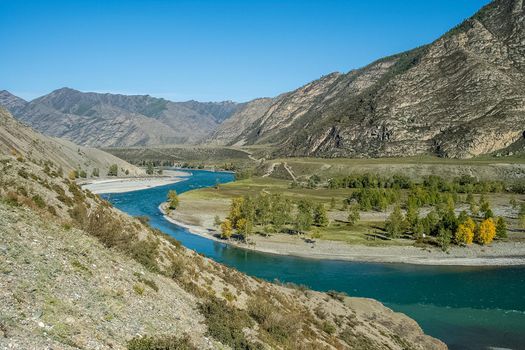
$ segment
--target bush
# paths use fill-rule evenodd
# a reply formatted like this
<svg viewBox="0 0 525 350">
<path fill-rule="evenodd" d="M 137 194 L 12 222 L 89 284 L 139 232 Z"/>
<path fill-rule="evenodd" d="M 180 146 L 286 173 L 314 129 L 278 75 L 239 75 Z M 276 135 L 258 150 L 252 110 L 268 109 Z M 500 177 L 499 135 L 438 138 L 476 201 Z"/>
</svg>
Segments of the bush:
<svg viewBox="0 0 525 350">
<path fill-rule="evenodd" d="M 180 338 L 173 336 L 159 336 L 155 337 L 151 336 L 143 337 L 136 337 L 130 340 L 127 344 L 128 350 L 198 350 L 191 342 L 189 336 L 185 336 Z"/>
<path fill-rule="evenodd" d="M 208 328 L 208 335 L 209 335 L 223 344 L 231 347 L 234 349 L 255 349 L 254 345 L 247 340 L 242 329 L 252 326 L 252 321 L 246 312 L 237 309 L 228 305 L 225 301 L 216 298 L 212 298 L 198 306 L 205 319 L 205 322 Z"/>
<path fill-rule="evenodd" d="M 118 165 L 116 164 L 112 164 L 109 168 L 107 175 L 110 176 L 118 176 Z"/>
</svg>

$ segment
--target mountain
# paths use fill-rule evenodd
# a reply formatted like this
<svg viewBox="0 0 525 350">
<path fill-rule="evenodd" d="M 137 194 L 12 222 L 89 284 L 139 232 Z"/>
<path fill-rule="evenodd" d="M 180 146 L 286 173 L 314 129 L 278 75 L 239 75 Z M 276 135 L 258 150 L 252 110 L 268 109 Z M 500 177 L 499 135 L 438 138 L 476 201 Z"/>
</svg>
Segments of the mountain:
<svg viewBox="0 0 525 350">
<path fill-rule="evenodd" d="M 86 93 L 68 88 L 63 88 L 24 104 L 5 91 L 0 101 L 18 119 L 47 135 L 64 138 L 79 144 L 94 147 L 127 146 L 146 146 L 168 144 L 195 143 L 213 130 L 224 120 L 242 106 L 231 101 L 202 103 L 194 101 L 182 102 L 173 102 L 160 98 L 156 98 L 146 95 L 138 95 L 132 96 L 113 94 Z"/>
<path fill-rule="evenodd" d="M 16 112 L 22 109 L 27 105 L 27 101 L 24 100 L 16 96 L 5 90 L 1 90 L 3 91 L 0 91 L 0 106 L 4 106 L 6 108 L 11 111 Z"/>
<path fill-rule="evenodd" d="M 105 175 L 112 164 L 116 164 L 121 172 L 128 172 L 129 175 L 144 175 L 144 171 L 106 152 L 96 149 L 79 146 L 69 141 L 45 136 L 22 124 L 13 118 L 5 108 L 0 107 L 0 154 L 11 154 L 24 159 L 41 164 L 48 163 L 54 164 L 57 168 L 61 168 L 65 174 L 72 170 L 79 169 L 84 170 L 88 176 L 92 174 L 94 169 L 98 169 L 100 175 Z"/>
<path fill-rule="evenodd" d="M 407 156 L 427 153 L 447 157 L 467 158 L 503 149 L 523 139 L 525 128 L 525 24 L 524 5 L 522 0 L 495 0 L 472 17 L 429 45 L 379 60 L 363 68 L 343 74 L 333 73 L 291 92 L 281 95 L 249 116 L 250 123 L 236 123 L 240 130 L 231 131 L 229 124 L 224 123 L 209 137 L 209 142 L 233 145 L 273 144 L 277 149 L 277 155 L 293 156 L 348 157 L 372 157 Z M 241 110 L 231 116 L 231 120 L 246 118 Z"/>
<path fill-rule="evenodd" d="M 11 118 L 4 110 L 0 110 L 0 286 L 0 349 L 327 349 L 447 349 L 443 343 L 424 334 L 416 322 L 404 315 L 396 313 L 374 300 L 348 297 L 334 292 L 328 294 L 276 284 L 253 278 L 204 257 L 182 246 L 178 241 L 149 226 L 144 217 L 133 218 L 114 208 L 111 204 L 60 175 L 61 162 L 71 161 L 69 168 L 76 165 L 61 145 L 32 131 Z"/>
</svg>

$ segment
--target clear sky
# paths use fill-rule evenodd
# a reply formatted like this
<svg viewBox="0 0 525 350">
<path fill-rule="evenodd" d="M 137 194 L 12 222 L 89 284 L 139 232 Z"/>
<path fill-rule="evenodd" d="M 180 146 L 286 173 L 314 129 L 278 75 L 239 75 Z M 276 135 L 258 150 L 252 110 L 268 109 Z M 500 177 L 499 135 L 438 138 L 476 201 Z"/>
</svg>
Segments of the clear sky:
<svg viewBox="0 0 525 350">
<path fill-rule="evenodd" d="M 130 94 L 148 94 L 177 101 L 192 99 L 207 101 L 227 100 L 244 101 L 257 97 L 272 96 L 291 90 L 333 71 L 345 72 L 367 64 L 378 58 L 431 42 L 485 5 L 490 0 L 316 0 L 226 0 L 222 1 L 114 0 L 40 0 L 0 0 L 0 87 L 26 99 L 31 99 L 65 86 L 81 90 Z"/>
</svg>

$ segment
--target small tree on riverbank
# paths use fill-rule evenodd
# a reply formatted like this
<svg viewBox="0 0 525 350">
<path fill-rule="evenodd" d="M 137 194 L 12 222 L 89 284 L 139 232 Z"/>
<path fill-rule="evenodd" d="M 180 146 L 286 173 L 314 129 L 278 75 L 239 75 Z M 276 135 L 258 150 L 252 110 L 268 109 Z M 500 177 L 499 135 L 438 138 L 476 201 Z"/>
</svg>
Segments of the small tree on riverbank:
<svg viewBox="0 0 525 350">
<path fill-rule="evenodd" d="M 397 238 L 403 233 L 404 227 L 404 218 L 400 208 L 397 204 L 393 211 L 390 215 L 385 225 L 385 229 L 387 233 L 387 235 L 393 238 Z"/>
<path fill-rule="evenodd" d="M 354 204 L 350 207 L 348 215 L 347 220 L 350 226 L 352 226 L 356 224 L 360 219 L 360 215 L 359 206 L 356 204 Z"/>
<path fill-rule="evenodd" d="M 476 233 L 476 240 L 478 243 L 483 245 L 490 244 L 493 240 L 496 234 L 496 226 L 494 221 L 491 217 L 481 222 Z"/>
<path fill-rule="evenodd" d="M 225 219 L 221 224 L 220 226 L 221 230 L 221 238 L 225 239 L 229 239 L 231 237 L 232 233 L 233 230 L 231 221 L 229 219 Z"/>
<path fill-rule="evenodd" d="M 179 199 L 176 191 L 174 190 L 169 190 L 168 193 L 167 197 L 168 201 L 169 209 L 173 210 L 177 208 L 179 204 Z"/>
<path fill-rule="evenodd" d="M 329 220 L 325 206 L 322 204 L 318 204 L 314 209 L 314 214 L 313 212 L 314 218 L 314 223 L 315 225 L 320 227 L 324 227 L 328 226 L 329 222 Z"/>
<path fill-rule="evenodd" d="M 502 217 L 498 217 L 496 223 L 496 237 L 500 238 L 506 238 L 507 236 L 507 225 L 504 218 Z"/>
</svg>

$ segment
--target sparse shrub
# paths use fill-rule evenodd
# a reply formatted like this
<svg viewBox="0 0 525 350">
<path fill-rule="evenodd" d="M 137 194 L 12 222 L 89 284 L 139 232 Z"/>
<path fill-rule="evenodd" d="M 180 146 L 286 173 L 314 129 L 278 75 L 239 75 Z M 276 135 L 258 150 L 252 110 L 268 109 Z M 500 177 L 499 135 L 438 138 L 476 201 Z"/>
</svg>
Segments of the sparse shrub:
<svg viewBox="0 0 525 350">
<path fill-rule="evenodd" d="M 336 331 L 336 328 L 334 324 L 333 323 L 328 321 L 324 321 L 322 324 L 321 329 L 325 332 L 331 335 L 332 333 L 333 335 Z"/>
<path fill-rule="evenodd" d="M 46 203 L 45 202 L 40 195 L 36 194 L 38 195 L 34 195 L 32 198 L 33 201 L 37 207 L 42 209 L 46 207 Z"/>
<path fill-rule="evenodd" d="M 252 321 L 245 311 L 240 310 L 228 305 L 225 301 L 213 297 L 198 306 L 205 319 L 205 322 L 208 328 L 208 334 L 218 341 L 235 349 L 254 349 L 253 345 L 247 340 L 242 329 L 252 326 Z"/>
<path fill-rule="evenodd" d="M 186 336 L 179 338 L 175 336 L 158 336 L 136 337 L 130 340 L 127 344 L 127 349 L 130 350 L 198 350 L 191 342 L 189 336 Z"/>
<path fill-rule="evenodd" d="M 144 286 L 141 284 L 138 283 L 133 285 L 133 289 L 137 295 L 143 295 L 145 290 Z"/>
</svg>

